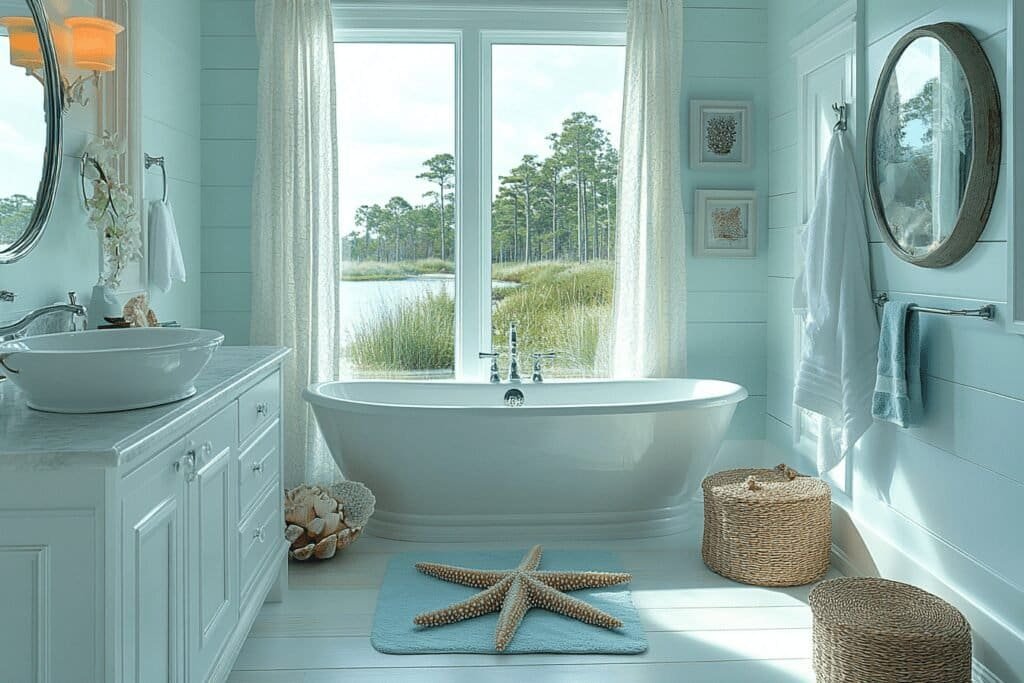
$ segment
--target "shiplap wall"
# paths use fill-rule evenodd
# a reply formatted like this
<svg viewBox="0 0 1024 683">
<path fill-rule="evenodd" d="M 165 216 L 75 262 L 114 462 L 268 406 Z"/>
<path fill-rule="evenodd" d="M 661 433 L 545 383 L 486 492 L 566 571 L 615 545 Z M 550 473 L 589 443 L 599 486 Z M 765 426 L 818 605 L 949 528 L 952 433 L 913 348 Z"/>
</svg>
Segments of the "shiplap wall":
<svg viewBox="0 0 1024 683">
<path fill-rule="evenodd" d="M 1004 305 L 998 323 L 921 315 L 922 356 L 926 405 L 920 426 L 906 430 L 876 422 L 836 478 L 847 483 L 836 525 L 836 544 L 859 568 L 867 564 L 887 576 L 916 583 L 950 598 L 965 610 L 974 627 L 976 656 L 1005 681 L 1020 681 L 1024 671 L 1024 558 L 1020 525 L 1024 515 L 1024 466 L 1020 446 L 1024 439 L 1024 339 L 1003 331 Z M 792 446 L 793 320 L 791 302 L 799 220 L 796 197 L 797 77 L 789 40 L 842 3 L 834 1 L 790 0 L 771 3 L 770 145 L 771 149 L 768 304 L 768 439 L 771 444 L 809 470 L 814 466 Z M 933 306 L 964 307 L 1006 302 L 1007 232 L 1006 183 L 997 192 L 995 209 L 980 242 L 961 262 L 944 269 L 919 269 L 896 258 L 883 243 L 869 211 L 873 287 L 894 297 Z M 1002 89 L 1007 75 L 1007 0 L 961 2 L 860 0 L 862 72 L 857 93 L 859 109 L 865 111 L 886 56 L 898 38 L 911 27 L 942 21 L 963 22 L 981 40 Z"/>
<path fill-rule="evenodd" d="M 249 337 L 251 267 L 250 261 L 251 189 L 255 156 L 256 114 L 256 85 L 258 61 L 253 0 L 202 0 L 201 44 L 202 78 L 201 97 L 202 153 L 202 268 L 203 276 L 202 309 L 203 325 L 224 332 L 227 344 L 247 344 Z"/>
<path fill-rule="evenodd" d="M 147 154 L 165 157 L 168 186 L 168 199 L 173 209 L 187 275 L 185 283 L 174 282 L 170 291 L 166 294 L 150 289 L 151 305 L 162 320 L 176 320 L 184 326 L 200 326 L 201 255 L 200 96 L 199 90 L 200 72 L 199 46 L 200 0 L 139 0 L 142 16 L 142 93 L 142 149 Z M 159 168 L 153 167 L 146 173 L 143 194 L 147 201 L 161 198 L 162 180 Z"/>
<path fill-rule="evenodd" d="M 743 99 L 754 101 L 754 165 L 749 171 L 688 172 L 685 190 L 686 220 L 691 223 L 695 188 L 755 189 L 759 196 L 762 253 L 755 259 L 690 259 L 688 264 L 689 304 L 689 347 L 691 375 L 736 380 L 747 387 L 752 395 L 738 410 L 730 435 L 736 439 L 763 439 L 766 396 L 765 363 L 766 314 L 765 298 L 768 201 L 767 89 L 768 17 L 765 0 L 687 0 L 685 14 L 685 35 L 683 157 L 689 160 L 687 122 L 689 99 Z M 223 330 L 229 343 L 247 343 L 249 335 L 250 281 L 249 231 L 251 220 L 251 182 L 255 148 L 255 115 L 257 55 L 252 0 L 204 0 L 202 9 L 203 267 L 203 325 Z"/>
<path fill-rule="evenodd" d="M 167 154 L 171 201 L 174 207 L 183 253 L 190 277 L 187 284 L 176 283 L 169 295 L 154 294 L 152 304 L 162 320 L 175 320 L 192 327 L 200 323 L 199 290 L 199 57 L 199 0 L 168 2 L 141 0 L 142 34 L 131 38 L 142 42 L 142 113 L 141 132 L 143 149 L 151 154 Z M 0 289 L 12 290 L 19 295 L 15 304 L 0 304 L 0 321 L 23 311 L 66 298 L 67 290 L 77 290 L 86 304 L 100 267 L 99 245 L 96 233 L 88 229 L 79 191 L 79 157 L 90 138 L 98 132 L 96 97 L 87 107 L 74 104 L 64 119 L 63 163 L 53 213 L 39 245 L 20 262 L 0 266 Z M 95 4 L 89 0 L 48 0 L 46 7 L 52 21 L 68 16 L 95 14 Z M 146 177 L 145 197 L 159 197 L 159 172 L 154 172 Z"/>
<path fill-rule="evenodd" d="M 689 245 L 687 267 L 688 303 L 688 369 L 690 376 L 726 379 L 745 385 L 751 396 L 739 406 L 730 429 L 729 439 L 764 439 L 764 420 L 767 397 L 766 370 L 766 296 L 768 204 L 767 200 L 769 163 L 767 137 L 768 89 L 768 8 L 765 0 L 686 0 L 684 12 L 683 116 L 684 202 Z M 689 169 L 689 101 L 693 99 L 749 100 L 753 102 L 753 164 L 750 170 L 710 171 Z M 694 192 L 698 189 L 734 189 L 755 190 L 758 194 L 759 251 L 756 258 L 694 258 L 693 253 Z"/>
</svg>

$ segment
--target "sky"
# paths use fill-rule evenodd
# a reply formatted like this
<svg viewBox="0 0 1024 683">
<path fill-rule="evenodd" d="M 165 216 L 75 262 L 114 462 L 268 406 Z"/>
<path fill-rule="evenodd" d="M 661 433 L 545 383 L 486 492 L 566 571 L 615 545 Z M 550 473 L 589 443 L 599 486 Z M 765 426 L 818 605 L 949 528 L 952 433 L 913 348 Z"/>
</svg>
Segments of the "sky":
<svg viewBox="0 0 1024 683">
<path fill-rule="evenodd" d="M 3 104 L 0 110 L 0 197 L 22 194 L 35 198 L 37 191 L 43 164 L 46 140 L 46 131 L 42 85 L 35 79 L 26 75 L 24 70 L 10 65 L 8 39 L 4 34 L 0 39 L 0 91 L 3 95 Z"/>
<path fill-rule="evenodd" d="M 455 50 L 451 44 L 338 43 L 335 48 L 337 64 L 341 223 L 343 233 L 355 232 L 354 213 L 363 204 L 383 203 L 396 194 L 415 204 L 425 201 L 421 196 L 432 189 L 432 184 L 414 177 L 423 170 L 422 162 L 437 153 L 455 153 Z M 623 47 L 586 46 L 496 45 L 493 54 L 493 162 L 496 176 L 517 165 L 525 153 L 545 157 L 549 150 L 545 136 L 561 129 L 561 122 L 575 110 L 595 114 L 618 147 L 624 51 Z"/>
</svg>

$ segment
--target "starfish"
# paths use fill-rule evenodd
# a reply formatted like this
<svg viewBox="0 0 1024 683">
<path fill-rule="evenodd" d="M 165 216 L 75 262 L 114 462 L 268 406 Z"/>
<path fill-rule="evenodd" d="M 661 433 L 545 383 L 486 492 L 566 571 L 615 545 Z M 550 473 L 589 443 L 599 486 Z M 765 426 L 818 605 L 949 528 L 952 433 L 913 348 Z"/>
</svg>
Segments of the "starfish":
<svg viewBox="0 0 1024 683">
<path fill-rule="evenodd" d="M 425 627 L 441 626 L 500 611 L 495 637 L 496 651 L 504 651 L 514 636 L 522 619 L 530 608 L 537 607 L 567 616 L 582 622 L 611 629 L 623 626 L 620 620 L 589 604 L 561 592 L 609 586 L 629 582 L 632 577 L 627 573 L 564 571 L 538 571 L 543 548 L 537 544 L 524 557 L 517 568 L 509 570 L 482 570 L 432 563 L 416 563 L 416 569 L 425 574 L 449 582 L 485 590 L 446 608 L 418 615 L 414 619 L 414 624 Z"/>
</svg>

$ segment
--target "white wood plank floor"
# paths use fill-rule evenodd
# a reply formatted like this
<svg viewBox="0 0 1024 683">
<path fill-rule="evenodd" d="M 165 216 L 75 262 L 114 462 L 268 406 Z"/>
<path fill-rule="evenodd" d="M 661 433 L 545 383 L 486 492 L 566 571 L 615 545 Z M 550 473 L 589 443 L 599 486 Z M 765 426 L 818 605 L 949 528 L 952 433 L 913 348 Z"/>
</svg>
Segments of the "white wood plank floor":
<svg viewBox="0 0 1024 683">
<path fill-rule="evenodd" d="M 649 650 L 643 655 L 391 655 L 377 653 L 368 642 L 377 595 L 386 563 L 395 552 L 527 547 L 528 543 L 427 544 L 395 541 L 366 536 L 328 563 L 290 564 L 290 585 L 283 602 L 265 604 L 236 662 L 229 683 L 313 683 L 373 681 L 518 682 L 583 681 L 721 683 L 739 682 L 774 683 L 811 681 L 811 616 L 806 601 L 810 587 L 771 589 L 735 584 L 709 571 L 699 559 L 699 530 L 669 537 L 624 541 L 544 543 L 547 548 L 600 548 L 618 552 L 626 569 L 635 575 L 630 589 L 649 636 Z"/>
</svg>

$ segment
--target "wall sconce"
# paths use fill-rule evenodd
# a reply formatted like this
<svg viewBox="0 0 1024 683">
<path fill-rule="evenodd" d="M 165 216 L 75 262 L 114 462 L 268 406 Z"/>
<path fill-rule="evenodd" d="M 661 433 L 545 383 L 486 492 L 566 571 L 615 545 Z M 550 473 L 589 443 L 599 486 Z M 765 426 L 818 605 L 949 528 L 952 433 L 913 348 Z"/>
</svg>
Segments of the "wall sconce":
<svg viewBox="0 0 1024 683">
<path fill-rule="evenodd" d="M 89 100 L 85 92 L 85 85 L 90 82 L 98 89 L 101 73 L 114 71 L 116 67 L 116 36 L 124 29 L 118 23 L 101 18 L 84 16 L 67 18 L 64 23 L 51 26 L 55 46 L 61 66 L 61 78 L 65 113 L 69 111 L 72 104 L 88 105 Z M 14 66 L 25 69 L 28 74 L 43 82 L 43 60 L 34 22 L 31 17 L 0 17 L 0 24 L 8 29 L 10 48 L 10 63 Z M 73 80 L 64 73 L 80 72 Z"/>
</svg>

